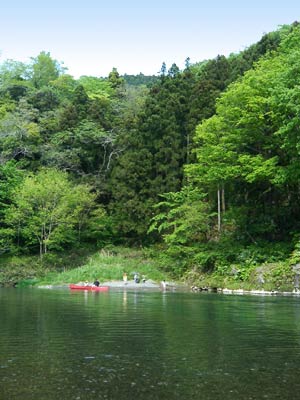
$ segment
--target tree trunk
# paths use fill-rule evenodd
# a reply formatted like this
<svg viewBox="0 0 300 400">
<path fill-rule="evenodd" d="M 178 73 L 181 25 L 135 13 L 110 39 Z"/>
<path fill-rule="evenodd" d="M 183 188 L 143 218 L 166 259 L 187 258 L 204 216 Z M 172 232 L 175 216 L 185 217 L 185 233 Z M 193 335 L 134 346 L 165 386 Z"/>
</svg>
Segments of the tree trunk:
<svg viewBox="0 0 300 400">
<path fill-rule="evenodd" d="M 43 255 L 43 242 L 42 237 L 39 241 L 40 249 L 40 258 L 42 261 Z"/>
<path fill-rule="evenodd" d="M 225 192 L 224 185 L 222 185 L 222 212 L 224 213 L 226 208 L 225 205 Z"/>
<path fill-rule="evenodd" d="M 219 186 L 217 191 L 218 205 L 218 230 L 220 233 L 221 229 L 221 195 Z"/>
</svg>

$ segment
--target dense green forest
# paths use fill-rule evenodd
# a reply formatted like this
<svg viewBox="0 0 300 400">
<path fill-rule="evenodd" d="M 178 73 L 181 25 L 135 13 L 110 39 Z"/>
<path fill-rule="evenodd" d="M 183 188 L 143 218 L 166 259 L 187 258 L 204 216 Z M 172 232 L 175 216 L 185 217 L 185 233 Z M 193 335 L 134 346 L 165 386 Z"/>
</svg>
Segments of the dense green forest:
<svg viewBox="0 0 300 400">
<path fill-rule="evenodd" d="M 178 277 L 189 273 L 195 276 L 216 271 L 244 279 L 251 266 L 271 262 L 284 261 L 291 265 L 300 261 L 300 249 L 300 30 L 298 22 L 264 35 L 260 41 L 241 52 L 192 64 L 187 57 L 183 71 L 174 64 L 168 68 L 163 62 L 159 76 L 131 75 L 120 76 L 116 68 L 105 78 L 86 76 L 75 79 L 48 52 L 42 52 L 27 64 L 12 60 L 3 61 L 0 67 L 0 253 L 4 257 L 39 254 L 41 259 L 47 254 L 54 254 L 92 244 L 98 249 L 111 244 L 150 247 L 153 257 L 159 258 L 166 271 Z"/>
</svg>

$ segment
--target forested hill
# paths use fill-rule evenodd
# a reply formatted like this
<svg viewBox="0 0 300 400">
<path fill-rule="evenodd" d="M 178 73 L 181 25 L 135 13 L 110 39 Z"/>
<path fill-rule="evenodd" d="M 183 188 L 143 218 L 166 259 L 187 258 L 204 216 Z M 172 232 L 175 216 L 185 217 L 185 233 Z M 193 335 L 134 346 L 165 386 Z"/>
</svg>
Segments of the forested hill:
<svg viewBox="0 0 300 400">
<path fill-rule="evenodd" d="M 158 82 L 159 78 L 157 75 L 148 76 L 141 73 L 137 75 L 134 75 L 124 74 L 123 77 L 126 84 L 135 86 L 144 85 L 149 86 L 153 84 Z"/>
<path fill-rule="evenodd" d="M 160 243 L 164 249 L 167 263 L 175 274 L 190 268 L 212 270 L 219 265 L 234 263 L 254 245 L 260 261 L 271 258 L 292 256 L 296 260 L 300 229 L 299 134 L 300 33 L 298 23 L 262 36 L 260 41 L 239 53 L 191 64 L 188 58 L 183 72 L 174 64 L 168 68 L 163 62 L 159 77 L 121 75 L 114 68 L 107 78 L 84 76 L 76 80 L 47 52 L 42 52 L 27 64 L 10 60 L 0 64 L 0 250 L 2 254 L 19 254 L 57 252 L 87 242 L 102 246 L 108 243 L 129 243 L 135 245 Z"/>
</svg>

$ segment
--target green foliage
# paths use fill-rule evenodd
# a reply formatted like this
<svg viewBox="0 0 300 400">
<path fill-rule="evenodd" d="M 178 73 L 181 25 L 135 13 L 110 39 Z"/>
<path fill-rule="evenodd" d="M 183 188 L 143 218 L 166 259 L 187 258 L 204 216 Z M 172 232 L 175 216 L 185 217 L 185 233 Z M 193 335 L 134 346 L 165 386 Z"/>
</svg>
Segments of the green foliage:
<svg viewBox="0 0 300 400">
<path fill-rule="evenodd" d="M 11 286 L 15 285 L 21 281 L 34 281 L 45 273 L 45 268 L 43 271 L 38 260 L 31 256 L 22 256 L 22 258 L 15 256 L 12 257 L 2 257 L 0 264 L 0 286 Z"/>
<path fill-rule="evenodd" d="M 214 114 L 216 107 L 216 100 L 229 84 L 251 67 L 256 60 L 270 49 L 275 49 L 278 43 L 277 36 L 273 38 L 266 40 L 265 44 L 248 53 L 246 63 L 233 56 L 227 60 L 223 55 L 193 67 L 187 62 L 186 69 L 181 72 L 174 63 L 167 72 L 167 65 L 163 63 L 159 80 L 151 87 L 142 110 L 129 128 L 122 131 L 119 140 L 126 150 L 120 156 L 114 165 L 110 181 L 111 185 L 112 199 L 110 205 L 116 217 L 120 222 L 120 231 L 128 237 L 135 237 L 136 241 L 144 240 L 146 231 L 153 216 L 153 210 L 152 206 L 160 200 L 160 194 L 180 191 L 184 183 L 184 165 L 189 164 L 195 159 L 192 153 L 194 129 L 198 123 Z M 223 149 L 215 148 L 222 158 L 224 154 Z M 209 161 L 210 155 L 206 153 L 205 162 Z M 232 175 L 237 171 L 231 171 L 226 172 Z M 197 172 L 198 178 L 202 174 Z"/>
<path fill-rule="evenodd" d="M 177 276 L 189 270 L 221 274 L 239 282 L 239 277 L 229 275 L 233 265 L 237 265 L 241 275 L 245 281 L 258 263 L 274 262 L 276 251 L 268 255 L 268 243 L 286 242 L 296 237 L 300 229 L 299 104 L 299 25 L 294 24 L 262 36 L 260 41 L 241 52 L 227 57 L 221 56 L 192 65 L 188 58 L 183 72 L 173 63 L 169 69 L 163 62 L 160 77 L 120 76 L 115 67 L 107 78 L 84 76 L 77 80 L 65 73 L 65 68 L 46 52 L 42 52 L 27 65 L 9 60 L 0 65 L 0 251 L 36 252 L 39 246 L 44 257 L 54 257 L 53 252 L 85 242 L 104 245 L 110 241 L 137 244 L 164 241 L 159 258 L 164 268 Z M 298 260 L 297 244 L 290 260 Z M 256 254 L 254 248 L 263 242 L 263 249 Z"/>
<path fill-rule="evenodd" d="M 113 89 L 117 89 L 121 88 L 124 83 L 124 78 L 121 77 L 116 68 L 113 68 L 111 72 L 109 73 L 108 77 L 108 81 L 111 86 Z"/>
<path fill-rule="evenodd" d="M 99 78 L 88 76 L 81 76 L 78 81 L 79 84 L 83 86 L 87 94 L 91 99 L 95 99 L 99 98 L 100 99 L 110 97 L 114 92 L 112 83 L 108 80 L 103 78 Z"/>
<path fill-rule="evenodd" d="M 32 74 L 31 79 L 34 86 L 39 89 L 43 87 L 48 85 L 50 82 L 56 80 L 64 71 L 64 69 L 57 60 L 52 59 L 49 52 L 42 51 L 38 56 L 32 59 Z"/>
<path fill-rule="evenodd" d="M 199 190 L 186 187 L 184 187 L 181 192 L 173 193 L 175 192 L 168 193 L 161 196 L 164 200 L 155 205 L 155 208 L 162 210 L 156 216 L 152 218 L 152 223 L 148 231 L 150 233 L 156 230 L 163 235 L 164 242 L 170 246 L 190 245 L 196 242 L 198 243 L 206 241 L 209 225 L 209 219 L 208 206 L 204 196 Z"/>
<path fill-rule="evenodd" d="M 159 195 L 166 192 L 177 191 L 181 188 L 183 176 L 183 165 L 187 158 L 187 140 L 185 127 L 186 111 L 188 102 L 189 88 L 187 82 L 174 66 L 172 74 L 161 79 L 158 84 L 151 88 L 141 111 L 133 121 L 133 127 L 129 130 L 122 131 L 119 139 L 120 147 L 124 146 L 126 150 L 118 158 L 111 175 L 112 206 L 118 219 L 122 220 L 121 230 L 128 236 L 134 236 L 140 240 L 145 238 L 147 227 L 153 214 L 152 205 L 159 201 Z M 120 212 L 117 205 L 121 203 L 125 210 Z"/>
<path fill-rule="evenodd" d="M 217 243 L 212 243 L 208 246 L 203 246 L 198 249 L 196 256 L 190 259 L 190 264 L 185 273 L 185 280 L 192 284 L 201 287 L 216 287 L 236 289 L 244 289 L 289 290 L 293 290 L 293 273 L 291 268 L 285 260 L 286 260 L 290 251 L 290 244 L 282 243 L 272 244 L 264 242 L 255 245 L 243 246 L 241 244 L 230 241 Z"/>
<path fill-rule="evenodd" d="M 53 89 L 57 94 L 59 98 L 62 102 L 67 101 L 71 101 L 73 100 L 75 88 L 78 86 L 78 81 L 75 80 L 72 76 L 67 74 L 64 74 L 59 76 L 54 80 L 49 82 L 49 87 Z"/>
<path fill-rule="evenodd" d="M 156 83 L 158 83 L 157 82 L 159 78 L 158 77 L 154 75 L 150 76 L 145 75 L 142 73 L 141 73 L 137 75 L 132 75 L 124 74 L 123 78 L 126 84 L 132 86 L 138 86 L 143 85 L 150 86 Z"/>
<path fill-rule="evenodd" d="M 90 212 L 96 208 L 95 201 L 95 195 L 90 193 L 90 189 L 87 185 L 73 186 L 68 179 L 67 174 L 53 169 L 44 169 L 37 174 L 26 177 L 20 187 L 16 189 L 14 194 L 13 203 L 8 209 L 5 214 L 5 223 L 10 227 L 15 229 L 16 241 L 23 243 L 24 247 L 39 246 L 41 256 L 51 249 L 60 249 L 62 244 L 73 243 L 81 240 L 81 233 L 88 224 Z"/>
<path fill-rule="evenodd" d="M 290 255 L 289 262 L 290 265 L 295 265 L 300 263 L 300 245 L 299 234 L 296 234 L 294 240 L 294 245 L 292 251 Z"/>
<path fill-rule="evenodd" d="M 39 125 L 35 122 L 36 116 L 36 111 L 32 109 L 26 100 L 20 100 L 17 108 L 12 113 L 7 113 L 0 123 L 0 139 L 1 159 L 2 163 L 11 160 L 32 160 L 34 157 L 34 153 L 36 148 L 40 142 L 40 138 Z"/>
<path fill-rule="evenodd" d="M 16 101 L 27 94 L 32 86 L 31 83 L 26 80 L 28 73 L 28 67 L 23 63 L 11 60 L 7 60 L 0 65 L 0 92 L 1 96 L 7 96 L 7 98 Z"/>
<path fill-rule="evenodd" d="M 2 221 L 5 210 L 12 202 L 15 189 L 19 186 L 22 181 L 24 173 L 18 169 L 16 164 L 13 160 L 3 165 L 0 165 L 0 214 L 1 216 L 0 221 Z"/>
<path fill-rule="evenodd" d="M 95 253 L 95 248 L 86 243 L 82 246 L 78 245 L 70 249 L 64 249 L 62 252 L 50 253 L 45 254 L 42 259 L 36 255 L 5 255 L 0 258 L 0 286 L 11 286 L 17 283 L 19 287 L 37 284 L 38 281 L 44 279 L 45 276 L 56 274 L 77 268 L 85 264 L 91 255 Z"/>
<path fill-rule="evenodd" d="M 89 120 L 82 120 L 74 128 L 58 132 L 52 135 L 49 141 L 50 149 L 42 155 L 43 163 L 49 166 L 56 167 L 69 170 L 78 175 L 90 174 L 96 176 L 100 176 L 105 175 L 109 171 L 112 160 L 117 152 L 116 135 L 112 132 L 106 131 L 96 122 Z"/>
<path fill-rule="evenodd" d="M 29 98 L 29 102 L 31 103 L 33 107 L 41 112 L 49 111 L 51 110 L 55 110 L 56 108 L 59 104 L 59 100 L 57 95 L 55 91 L 50 87 L 44 87 L 40 89 L 33 92 Z"/>
<path fill-rule="evenodd" d="M 202 123 L 197 129 L 196 136 L 197 146 L 196 151 L 197 163 L 187 166 L 186 170 L 190 180 L 212 196 L 222 184 L 225 189 L 227 209 L 243 210 L 243 218 L 236 219 L 244 222 L 238 226 L 239 235 L 244 236 L 266 238 L 272 240 L 286 237 L 292 228 L 299 229 L 296 216 L 299 212 L 298 197 L 299 180 L 296 170 L 299 170 L 296 144 L 298 140 L 297 112 L 290 109 L 288 99 L 292 98 L 293 108 L 297 107 L 296 89 L 299 84 L 299 75 L 295 74 L 299 60 L 299 53 L 296 43 L 299 38 L 299 28 L 295 27 L 291 33 L 282 41 L 277 52 L 271 53 L 256 64 L 255 68 L 247 72 L 242 79 L 230 86 L 226 93 L 221 96 L 217 104 L 216 115 Z"/>
</svg>

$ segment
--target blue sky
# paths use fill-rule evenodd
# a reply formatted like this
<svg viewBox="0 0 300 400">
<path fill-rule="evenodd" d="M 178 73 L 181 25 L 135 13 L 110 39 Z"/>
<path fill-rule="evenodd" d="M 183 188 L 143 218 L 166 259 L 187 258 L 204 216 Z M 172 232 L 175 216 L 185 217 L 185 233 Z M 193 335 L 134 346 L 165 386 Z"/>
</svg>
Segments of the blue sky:
<svg viewBox="0 0 300 400">
<path fill-rule="evenodd" d="M 51 56 L 66 66 L 70 74 L 77 78 L 82 75 L 106 76 L 115 66 L 120 73 L 137 74 L 141 72 L 145 74 L 156 74 L 164 61 L 169 68 L 174 61 L 182 69 L 185 58 L 190 57 L 192 63 L 215 57 L 219 54 L 227 54 L 239 52 L 259 40 L 263 34 L 277 29 L 280 25 L 289 24 L 300 19 L 300 0 L 271 1 L 255 0 L 245 2 L 233 0 L 222 1 L 182 0 L 147 1 L 143 4 L 142 0 L 113 1 L 91 0 L 80 1 L 64 0 L 43 1 L 39 0 L 12 0 L 0 5 L 0 63 L 7 59 L 29 62 L 30 57 L 38 56 L 40 51 L 50 52 Z"/>
</svg>

